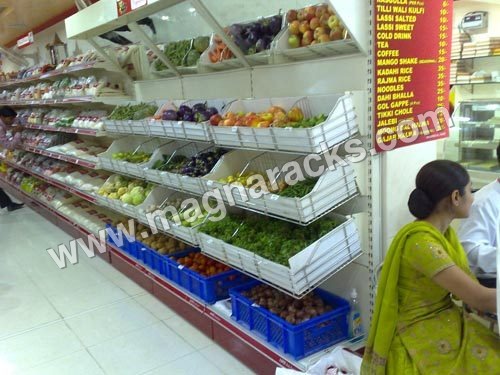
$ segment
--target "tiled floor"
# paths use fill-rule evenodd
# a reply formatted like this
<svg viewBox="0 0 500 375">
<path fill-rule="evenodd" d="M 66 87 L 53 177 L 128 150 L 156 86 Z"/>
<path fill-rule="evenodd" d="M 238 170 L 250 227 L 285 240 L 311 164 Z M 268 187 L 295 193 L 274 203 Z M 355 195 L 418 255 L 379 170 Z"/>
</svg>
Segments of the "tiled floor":
<svg viewBox="0 0 500 375">
<path fill-rule="evenodd" d="M 252 374 L 250 370 L 159 301 L 99 258 L 80 257 L 79 264 L 60 270 L 45 250 L 70 240 L 68 235 L 27 208 L 26 208 L 12 213 L 0 212 L 0 375 L 96 375 L 111 374 L 128 375 L 235 374 L 239 375 Z"/>
</svg>

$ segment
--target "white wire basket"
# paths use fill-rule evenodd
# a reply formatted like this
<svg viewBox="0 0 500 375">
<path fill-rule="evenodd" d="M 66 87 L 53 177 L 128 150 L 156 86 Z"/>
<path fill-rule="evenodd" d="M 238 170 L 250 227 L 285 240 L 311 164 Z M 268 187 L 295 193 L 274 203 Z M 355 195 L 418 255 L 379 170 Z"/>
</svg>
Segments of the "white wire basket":
<svg viewBox="0 0 500 375">
<path fill-rule="evenodd" d="M 200 232 L 198 234 L 198 239 L 201 250 L 208 255 L 234 267 L 290 294 L 299 297 L 304 295 L 350 263 L 362 254 L 360 238 L 354 219 L 332 214 L 341 224 L 324 236 L 294 256 L 289 259 L 289 265 L 285 266 L 268 260 L 247 250 L 229 244 Z"/>
<path fill-rule="evenodd" d="M 120 120 L 104 119 L 104 124 L 108 133 L 122 134 L 127 135 L 127 134 L 136 135 L 150 136 L 152 135 L 149 128 L 149 124 L 150 120 L 149 118 L 138 120 Z M 163 100 L 157 100 L 155 101 L 151 101 L 150 104 L 155 105 L 159 107 L 166 102 Z M 136 102 L 128 102 L 127 105 L 131 105 L 136 104 Z"/>
<path fill-rule="evenodd" d="M 127 204 L 118 199 L 114 199 L 97 195 L 97 200 L 99 204 L 109 208 L 128 217 L 137 219 L 146 224 L 148 223 L 146 213 L 150 211 L 152 207 L 159 207 L 167 198 L 172 195 L 172 190 L 166 189 L 168 188 L 158 186 L 153 188 L 144 201 L 138 205 Z M 107 183 L 113 183 L 121 176 L 113 175 L 108 178 Z"/>
<path fill-rule="evenodd" d="M 359 53 L 360 51 L 358 43 L 352 39 L 349 30 L 345 29 L 341 40 L 332 41 L 328 42 L 294 48 L 290 48 L 288 41 L 290 36 L 290 34 L 287 23 L 285 26 L 277 36 L 273 42 L 273 46 L 272 50 L 273 54 L 273 59 L 280 59 L 277 61 L 282 62 L 283 58 L 289 61 L 301 61 L 319 58 Z M 331 1 L 315 5 L 328 4 L 329 7 L 332 7 Z M 339 13 L 334 10 L 335 14 L 340 17 Z M 345 22 L 341 19 L 341 23 L 345 26 Z M 302 9 L 296 9 L 299 11 Z"/>
<path fill-rule="evenodd" d="M 148 176 L 154 176 L 154 181 L 176 190 L 200 195 L 204 193 L 205 189 L 199 177 L 192 177 L 176 173 L 165 171 L 156 171 L 149 169 Z M 215 150 L 215 146 L 209 144 L 192 142 L 177 142 L 179 146 L 172 152 L 171 157 L 172 159 L 176 156 L 186 156 L 188 159 L 198 154 Z"/>
<path fill-rule="evenodd" d="M 277 153 L 239 150 L 230 152 L 222 157 L 214 168 L 212 172 L 201 179 L 206 191 L 218 189 L 225 201 L 230 203 L 234 201 L 236 206 L 244 209 L 261 213 L 301 224 L 307 224 L 319 218 L 357 195 L 358 191 L 355 172 L 350 165 L 336 165 L 334 170 L 327 169 L 318 179 L 315 186 L 310 193 L 302 197 L 293 198 L 280 196 L 270 192 L 259 197 L 251 189 L 240 186 L 227 184 L 219 181 L 230 176 L 239 176 L 249 171 L 261 174 L 271 182 L 281 183 L 285 173 L 278 173 L 276 180 L 271 181 L 266 172 L 277 167 L 281 170 L 288 170 L 284 166 L 290 162 L 296 162 L 300 166 L 304 166 L 304 157 L 295 157 L 290 155 Z M 307 173 L 303 172 L 303 176 L 307 177 Z"/>
<path fill-rule="evenodd" d="M 234 101 L 225 111 L 234 113 L 243 112 L 263 112 L 273 106 L 278 106 L 287 111 L 294 107 L 300 108 L 306 119 L 321 114 L 328 114 L 326 121 L 311 128 L 281 128 L 275 127 L 261 128 L 238 126 L 227 127 L 223 126 L 211 126 L 210 131 L 214 142 L 219 145 L 229 147 L 302 153 L 320 153 L 339 145 L 360 132 L 354 106 L 352 94 L 336 94 L 302 97 L 289 97 L 262 99 L 251 99 Z"/>
<path fill-rule="evenodd" d="M 271 193 L 259 194 L 254 190 L 237 185 L 233 185 L 219 181 L 230 176 L 236 177 L 245 175 L 249 172 L 260 174 L 271 183 L 275 182 L 277 186 L 284 182 L 284 176 L 288 170 L 287 163 L 297 163 L 304 170 L 304 156 L 298 157 L 286 154 L 253 151 L 237 150 L 224 155 L 219 161 L 211 173 L 201 178 L 206 191 L 218 189 L 225 201 L 230 203 L 234 202 L 237 207 L 302 224 L 310 223 L 341 205 L 358 194 L 354 171 L 350 165 L 336 165 L 334 170 L 327 169 L 318 179 L 312 191 L 303 197 L 286 197 Z M 269 176 L 266 171 L 278 168 L 281 172 L 273 176 Z M 303 176 L 308 177 L 304 171 Z M 312 169 L 317 170 L 317 165 Z"/>
<path fill-rule="evenodd" d="M 178 212 L 182 217 L 182 202 L 191 197 L 183 193 L 169 189 L 162 188 L 163 195 L 161 196 L 161 200 L 155 199 L 154 202 L 146 201 L 144 206 L 139 208 L 138 213 L 138 220 L 145 224 L 150 225 L 153 223 L 159 231 L 170 235 L 180 239 L 190 244 L 194 245 L 198 245 L 197 231 L 197 227 L 188 227 L 168 218 L 163 214 L 159 215 L 151 215 L 152 208 L 162 211 L 169 212 Z M 201 203 L 198 204 L 202 207 Z M 149 221 L 148 218 L 148 212 L 149 214 Z"/>
<path fill-rule="evenodd" d="M 104 122 L 105 128 L 108 133 L 123 134 L 132 134 L 150 136 L 148 121 L 144 120 L 140 120 L 136 121 L 132 120 L 111 120 L 107 119 L 102 122 Z"/>
<path fill-rule="evenodd" d="M 199 122 L 182 121 L 151 120 L 149 124 L 149 130 L 151 136 L 165 137 L 184 140 L 189 140 L 211 142 L 212 140 L 208 122 L 197 123 Z M 160 119 L 164 111 L 169 110 L 177 110 L 182 105 L 192 106 L 198 103 L 206 103 L 208 107 L 216 107 L 220 114 L 227 105 L 235 100 L 232 99 L 215 99 L 213 100 L 191 100 L 187 101 L 183 100 L 177 100 L 169 101 L 162 105 L 156 113 L 155 117 Z"/>
<path fill-rule="evenodd" d="M 149 153 L 153 156 L 157 149 L 161 147 L 166 142 L 156 138 L 148 138 L 137 136 L 127 136 L 114 141 L 106 151 L 98 155 L 98 159 L 101 167 L 104 169 L 144 179 L 144 171 L 145 165 L 150 161 L 143 163 L 131 163 L 126 161 L 113 159 L 113 154 L 123 152 L 133 152 L 131 153 L 142 152 Z"/>
<path fill-rule="evenodd" d="M 162 171 L 158 169 L 153 169 L 153 166 L 159 161 L 164 161 L 164 155 L 168 155 L 171 157 L 178 155 L 188 156 L 185 154 L 191 155 L 197 152 L 196 148 L 193 150 L 192 142 L 178 141 L 171 140 L 171 141 L 164 140 L 165 144 L 155 150 L 149 162 L 145 163 L 143 167 L 144 178 L 149 181 L 170 187 L 176 190 L 181 190 L 180 186 L 175 185 L 176 181 L 172 181 L 170 177 L 171 173 L 166 171 Z"/>
<path fill-rule="evenodd" d="M 217 62 L 212 62 L 210 59 L 210 54 L 216 49 L 216 36 L 214 32 L 211 37 L 209 47 L 202 53 L 198 64 L 201 70 L 223 71 L 240 68 L 244 66 L 243 62 L 235 56 L 228 59 L 223 59 Z M 249 64 L 253 66 L 270 64 L 271 60 L 271 49 L 269 49 L 253 54 L 245 55 L 245 58 Z M 271 48 L 279 35 L 280 35 L 281 31 L 279 32 L 271 44 Z M 248 23 L 248 21 L 239 23 L 237 24 L 243 24 Z M 229 47 L 225 47 L 229 50 Z"/>
</svg>

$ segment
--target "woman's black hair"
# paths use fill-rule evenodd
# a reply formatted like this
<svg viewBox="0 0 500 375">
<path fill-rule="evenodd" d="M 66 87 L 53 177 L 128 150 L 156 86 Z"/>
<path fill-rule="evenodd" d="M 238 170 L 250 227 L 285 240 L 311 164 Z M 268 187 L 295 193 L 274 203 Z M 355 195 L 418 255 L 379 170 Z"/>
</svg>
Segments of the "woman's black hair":
<svg viewBox="0 0 500 375">
<path fill-rule="evenodd" d="M 465 193 L 465 186 L 469 183 L 470 178 L 465 168 L 455 162 L 447 160 L 435 160 L 423 166 L 418 173 L 416 179 L 416 187 L 410 195 L 408 202 L 408 206 L 411 213 L 418 219 L 424 219 L 431 215 L 440 201 L 444 198 L 451 195 L 453 191 L 458 190 L 462 197 Z"/>
<path fill-rule="evenodd" d="M 15 117 L 17 116 L 17 112 L 12 108 L 9 106 L 3 106 L 1 107 L 0 108 L 0 116 L 3 117 Z"/>
</svg>

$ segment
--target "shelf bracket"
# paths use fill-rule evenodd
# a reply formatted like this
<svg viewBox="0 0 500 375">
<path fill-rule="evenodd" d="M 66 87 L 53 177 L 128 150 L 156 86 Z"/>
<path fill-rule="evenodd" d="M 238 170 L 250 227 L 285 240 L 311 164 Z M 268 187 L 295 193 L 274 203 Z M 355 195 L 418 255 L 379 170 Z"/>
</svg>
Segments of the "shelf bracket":
<svg viewBox="0 0 500 375">
<path fill-rule="evenodd" d="M 211 13 L 200 0 L 190 0 L 190 3 L 203 18 L 221 38 L 223 41 L 246 68 L 251 68 L 251 66 L 246 58 L 244 54 L 241 50 L 234 42 L 230 36 L 225 33 L 222 27 L 214 17 Z"/>
<path fill-rule="evenodd" d="M 126 72 L 120 65 L 116 59 L 112 56 L 109 55 L 104 48 L 101 47 L 94 38 L 89 38 L 87 41 L 105 60 L 106 61 L 115 67 L 119 72 L 123 73 L 127 80 L 131 82 L 132 80 L 131 78 Z"/>
<path fill-rule="evenodd" d="M 159 48 L 156 45 L 149 37 L 141 28 L 136 22 L 133 22 L 128 25 L 131 31 L 137 35 L 145 45 L 153 51 L 158 57 L 178 78 L 182 77 L 178 70 Z"/>
</svg>

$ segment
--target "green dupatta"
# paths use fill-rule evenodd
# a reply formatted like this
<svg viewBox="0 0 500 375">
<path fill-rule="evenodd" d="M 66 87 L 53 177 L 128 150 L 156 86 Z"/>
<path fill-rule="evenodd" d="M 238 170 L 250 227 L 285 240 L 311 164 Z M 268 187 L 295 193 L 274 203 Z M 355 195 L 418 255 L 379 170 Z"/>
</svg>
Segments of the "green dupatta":
<svg viewBox="0 0 500 375">
<path fill-rule="evenodd" d="M 443 236 L 432 224 L 424 221 L 415 221 L 402 228 L 393 240 L 385 259 L 378 285 L 375 308 L 372 318 L 368 339 L 362 364 L 361 375 L 371 374 L 380 375 L 385 374 L 386 364 L 398 320 L 398 282 L 401 258 L 406 241 L 410 236 L 420 232 L 433 237 L 437 243 L 441 244 L 455 264 L 469 274 L 471 274 L 465 252 L 462 247 L 454 230 L 450 227 Z"/>
</svg>

